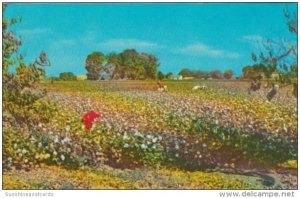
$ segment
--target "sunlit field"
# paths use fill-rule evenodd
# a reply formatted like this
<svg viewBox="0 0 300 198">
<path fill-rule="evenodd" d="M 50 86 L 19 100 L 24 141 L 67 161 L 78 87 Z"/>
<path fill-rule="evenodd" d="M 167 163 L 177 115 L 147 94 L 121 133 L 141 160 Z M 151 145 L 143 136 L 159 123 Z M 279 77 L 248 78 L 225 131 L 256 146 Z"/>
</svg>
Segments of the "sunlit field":
<svg viewBox="0 0 300 198">
<path fill-rule="evenodd" d="M 3 121 L 3 158 L 4 163 L 3 189 L 9 189 L 297 189 L 297 99 L 293 97 L 289 86 L 282 88 L 272 101 L 268 102 L 265 96 L 269 89 L 263 88 L 251 94 L 247 92 L 249 82 L 233 80 L 219 80 L 163 81 L 167 88 L 166 92 L 157 91 L 156 81 L 134 81 L 120 80 L 115 81 L 43 81 L 38 83 L 37 88 L 48 90 L 46 96 L 36 101 L 30 115 L 35 116 L 34 111 L 42 112 L 44 116 L 36 117 L 34 125 L 34 133 L 28 131 L 27 127 L 14 126 L 9 118 Z M 91 129 L 87 130 L 82 121 L 84 114 L 92 111 L 102 115 L 92 123 Z M 207 89 L 191 90 L 195 85 L 205 85 Z"/>
</svg>

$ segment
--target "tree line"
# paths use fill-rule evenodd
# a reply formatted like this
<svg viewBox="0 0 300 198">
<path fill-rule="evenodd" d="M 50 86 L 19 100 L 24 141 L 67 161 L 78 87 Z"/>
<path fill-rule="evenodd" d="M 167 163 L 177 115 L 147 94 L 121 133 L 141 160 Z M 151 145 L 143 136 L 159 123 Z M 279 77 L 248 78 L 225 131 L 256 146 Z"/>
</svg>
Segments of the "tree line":
<svg viewBox="0 0 300 198">
<path fill-rule="evenodd" d="M 86 65 L 85 69 L 87 70 L 87 80 L 98 80 L 102 78 L 111 79 L 129 79 L 133 80 L 142 79 L 155 79 L 157 75 L 157 67 L 159 66 L 158 59 L 155 55 L 144 53 L 139 53 L 134 49 L 127 49 L 120 53 L 112 53 L 105 55 L 101 52 L 94 52 L 88 55 L 86 59 Z"/>
<path fill-rule="evenodd" d="M 183 76 L 184 77 L 192 77 L 198 79 L 206 79 L 210 78 L 217 79 L 230 79 L 233 77 L 234 73 L 231 69 L 227 70 L 223 73 L 219 70 L 206 71 L 198 70 L 191 70 L 187 68 L 183 68 L 178 74 Z M 169 73 L 168 77 L 170 75 Z"/>
</svg>

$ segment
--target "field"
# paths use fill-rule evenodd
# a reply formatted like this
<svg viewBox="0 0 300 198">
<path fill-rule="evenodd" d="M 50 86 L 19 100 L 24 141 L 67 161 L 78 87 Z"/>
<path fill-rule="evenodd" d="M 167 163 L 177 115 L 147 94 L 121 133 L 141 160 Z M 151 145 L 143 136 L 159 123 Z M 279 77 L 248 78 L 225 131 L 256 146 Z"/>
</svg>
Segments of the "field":
<svg viewBox="0 0 300 198">
<path fill-rule="evenodd" d="M 4 189 L 297 189 L 297 134 L 297 100 L 291 94 L 291 87 L 280 88 L 280 92 L 270 103 L 265 97 L 269 89 L 262 89 L 249 95 L 247 89 L 249 82 L 229 80 L 219 81 L 164 81 L 168 88 L 168 92 L 158 92 L 155 81 L 121 81 L 55 81 L 52 85 L 49 81 L 40 82 L 38 87 L 47 90 L 47 96 L 40 100 L 52 107 L 44 113 L 52 116 L 45 122 L 36 123 L 34 133 L 29 133 L 26 128 L 15 128 L 8 122 L 4 122 L 4 150 L 3 159 L 5 166 L 3 181 Z M 104 116 L 94 121 L 93 126 L 90 130 L 85 129 L 82 120 L 83 115 L 91 110 Z M 208 89 L 192 91 L 192 87 L 199 84 L 206 85 Z M 19 131 L 25 134 L 21 139 L 18 135 Z M 38 106 L 39 111 L 45 110 Z"/>
</svg>

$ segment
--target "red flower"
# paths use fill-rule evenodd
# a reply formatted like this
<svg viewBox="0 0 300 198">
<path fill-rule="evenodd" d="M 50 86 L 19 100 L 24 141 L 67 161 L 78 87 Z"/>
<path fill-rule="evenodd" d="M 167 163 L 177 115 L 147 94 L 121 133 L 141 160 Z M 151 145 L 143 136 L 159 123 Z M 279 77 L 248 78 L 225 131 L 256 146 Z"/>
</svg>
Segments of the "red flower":
<svg viewBox="0 0 300 198">
<path fill-rule="evenodd" d="M 102 116 L 102 114 L 98 114 L 93 111 L 91 111 L 87 113 L 83 116 L 82 121 L 83 121 L 86 128 L 86 129 L 90 130 L 88 129 L 91 129 L 93 122 L 95 119 L 103 117 Z"/>
</svg>

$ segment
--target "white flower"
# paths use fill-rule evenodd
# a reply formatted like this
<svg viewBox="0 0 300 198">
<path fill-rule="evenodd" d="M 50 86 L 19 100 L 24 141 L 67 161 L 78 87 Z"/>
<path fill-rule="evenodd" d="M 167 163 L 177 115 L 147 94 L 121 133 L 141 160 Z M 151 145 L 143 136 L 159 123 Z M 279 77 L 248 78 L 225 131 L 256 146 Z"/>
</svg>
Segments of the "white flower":
<svg viewBox="0 0 300 198">
<path fill-rule="evenodd" d="M 142 149 L 146 149 L 148 147 L 144 144 L 142 144 L 141 147 Z"/>
<path fill-rule="evenodd" d="M 38 148 L 42 147 L 42 143 L 40 141 L 38 144 Z"/>
<path fill-rule="evenodd" d="M 65 128 L 65 129 L 68 133 L 70 130 L 70 126 L 67 125 Z"/>
<path fill-rule="evenodd" d="M 6 158 L 9 160 L 7 161 L 12 161 L 12 158 L 10 157 Z"/>
<path fill-rule="evenodd" d="M 158 138 L 161 142 L 162 139 L 162 136 L 158 136 Z"/>
<path fill-rule="evenodd" d="M 24 148 L 22 151 L 23 154 L 26 154 L 27 152 L 26 148 L 25 150 Z"/>
<path fill-rule="evenodd" d="M 20 156 L 18 157 L 22 157 L 23 156 L 22 153 L 17 154 Z"/>
<path fill-rule="evenodd" d="M 174 155 L 177 157 L 179 157 L 179 154 L 177 153 Z"/>
<path fill-rule="evenodd" d="M 129 146 L 126 142 L 123 147 L 126 148 L 130 147 Z"/>
<path fill-rule="evenodd" d="M 17 148 L 17 144 L 15 143 L 13 146 L 13 148 L 17 149 L 15 148 Z"/>
<path fill-rule="evenodd" d="M 177 150 L 179 149 L 179 145 L 177 143 L 175 146 L 176 151 Z"/>
<path fill-rule="evenodd" d="M 156 137 L 152 139 L 152 142 L 155 143 L 157 142 L 158 138 L 156 138 Z"/>
<path fill-rule="evenodd" d="M 39 157 L 39 155 L 37 153 L 35 156 L 35 159 L 38 159 Z"/>
<path fill-rule="evenodd" d="M 53 155 L 56 156 L 57 154 L 56 150 L 55 152 L 54 150 Z"/>
<path fill-rule="evenodd" d="M 54 139 L 54 143 L 58 143 L 59 142 L 58 137 L 58 135 L 55 135 Z"/>
<path fill-rule="evenodd" d="M 126 132 L 125 132 L 123 136 L 123 140 L 125 140 L 129 139 Z"/>
<path fill-rule="evenodd" d="M 63 162 L 65 160 L 65 156 L 63 155 L 60 156 L 60 157 Z"/>
<path fill-rule="evenodd" d="M 31 143 L 33 143 L 37 140 L 33 137 L 32 137 L 29 139 Z"/>
<path fill-rule="evenodd" d="M 64 140 L 64 142 L 68 143 L 72 141 L 71 140 L 69 137 L 65 137 Z"/>
<path fill-rule="evenodd" d="M 25 159 L 24 162 L 27 163 L 28 163 L 28 159 Z"/>
<path fill-rule="evenodd" d="M 141 137 L 142 136 L 141 133 L 137 132 L 135 132 L 134 136 Z"/>
</svg>

